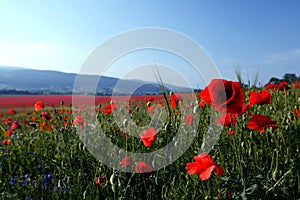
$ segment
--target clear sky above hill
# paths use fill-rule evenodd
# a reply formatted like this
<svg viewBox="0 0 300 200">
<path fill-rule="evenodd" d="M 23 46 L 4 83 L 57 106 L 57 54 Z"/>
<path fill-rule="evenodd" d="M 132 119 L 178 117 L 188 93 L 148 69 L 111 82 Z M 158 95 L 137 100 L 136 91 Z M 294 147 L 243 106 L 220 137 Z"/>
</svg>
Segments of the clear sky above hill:
<svg viewBox="0 0 300 200">
<path fill-rule="evenodd" d="M 162 1 L 158 0 L 144 1 L 135 0 L 113 1 L 70 1 L 36 1 L 30 0 L 26 1 L 4 0 L 0 2 L 0 66 L 17 66 L 38 69 L 56 70 L 67 72 L 78 72 L 81 66 L 91 52 L 100 44 L 111 37 L 125 31 L 145 27 L 160 27 L 175 30 L 189 36 L 205 48 L 225 79 L 237 80 L 233 71 L 239 67 L 245 81 L 253 80 L 258 71 L 260 82 L 264 84 L 272 77 L 281 77 L 286 73 L 293 73 L 300 74 L 300 1 L 295 0 L 285 1 L 274 0 L 256 1 L 203 1 Z M 130 57 L 123 60 L 119 65 L 141 64 L 146 61 L 160 62 L 162 58 L 156 53 L 143 54 L 148 58 L 133 61 L 141 55 Z M 110 70 L 108 75 L 119 77 L 117 65 L 114 69 Z M 196 86 L 204 86 L 194 80 Z M 171 59 L 169 55 L 165 55 L 165 60 Z"/>
</svg>

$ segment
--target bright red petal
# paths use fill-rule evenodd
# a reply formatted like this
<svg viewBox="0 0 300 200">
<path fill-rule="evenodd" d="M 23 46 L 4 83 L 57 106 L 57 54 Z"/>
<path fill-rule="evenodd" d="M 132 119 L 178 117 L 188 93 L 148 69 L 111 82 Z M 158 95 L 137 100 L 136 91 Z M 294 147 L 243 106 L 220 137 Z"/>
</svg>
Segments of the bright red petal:
<svg viewBox="0 0 300 200">
<path fill-rule="evenodd" d="M 200 174 L 200 179 L 202 180 L 206 180 L 210 178 L 212 172 L 216 167 L 217 166 L 213 165 L 209 167 L 204 171 Z"/>
<path fill-rule="evenodd" d="M 224 174 L 224 170 L 223 170 L 222 166 L 218 165 L 216 167 L 216 175 L 218 176 L 222 176 Z"/>
<path fill-rule="evenodd" d="M 205 153 L 201 153 L 200 155 L 196 156 L 194 156 L 194 160 L 201 165 L 202 168 L 205 169 L 210 166 L 213 165 L 214 165 L 214 161 L 211 158 L 209 154 Z"/>
<path fill-rule="evenodd" d="M 187 170 L 188 174 L 201 174 L 199 173 L 203 172 L 204 168 L 202 168 L 202 166 L 197 162 L 190 162 L 192 163 L 187 163 Z"/>
</svg>

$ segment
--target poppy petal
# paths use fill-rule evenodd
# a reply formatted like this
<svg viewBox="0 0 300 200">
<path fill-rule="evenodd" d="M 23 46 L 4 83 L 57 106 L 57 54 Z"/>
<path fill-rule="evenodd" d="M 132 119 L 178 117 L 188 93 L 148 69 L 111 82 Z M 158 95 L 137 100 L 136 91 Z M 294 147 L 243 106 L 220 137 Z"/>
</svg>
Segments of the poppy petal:
<svg viewBox="0 0 300 200">
<path fill-rule="evenodd" d="M 224 174 L 224 170 L 223 170 L 222 166 L 218 165 L 216 167 L 216 175 L 218 176 L 222 176 Z"/>
<path fill-rule="evenodd" d="M 206 180 L 210 178 L 212 172 L 216 167 L 217 166 L 213 165 L 209 167 L 204 171 L 200 174 L 200 179 L 202 180 Z"/>
</svg>

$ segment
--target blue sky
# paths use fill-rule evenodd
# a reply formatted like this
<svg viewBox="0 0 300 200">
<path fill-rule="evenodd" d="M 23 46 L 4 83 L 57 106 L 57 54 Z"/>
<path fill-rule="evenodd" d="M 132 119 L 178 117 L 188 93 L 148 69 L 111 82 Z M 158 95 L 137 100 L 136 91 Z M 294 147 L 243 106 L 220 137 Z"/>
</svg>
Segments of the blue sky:
<svg viewBox="0 0 300 200">
<path fill-rule="evenodd" d="M 119 33 L 138 28 L 147 27 L 160 27 L 175 30 L 189 36 L 205 48 L 225 79 L 236 80 L 234 72 L 238 67 L 242 72 L 244 81 L 254 80 L 255 74 L 259 72 L 259 81 L 264 84 L 272 77 L 281 77 L 286 73 L 293 73 L 300 74 L 300 1 L 279 1 L 275 0 L 255 1 L 162 1 L 157 0 L 145 1 L 132 0 L 116 1 L 25 1 L 3 0 L 0 4 L 0 65 L 25 67 L 37 69 L 45 69 L 69 72 L 78 72 L 81 66 L 92 51 L 104 41 Z M 153 61 L 160 61 L 157 54 L 148 54 Z M 111 70 L 109 75 L 117 75 L 118 65 L 115 70 Z M 136 60 L 131 62 L 136 64 Z"/>
</svg>

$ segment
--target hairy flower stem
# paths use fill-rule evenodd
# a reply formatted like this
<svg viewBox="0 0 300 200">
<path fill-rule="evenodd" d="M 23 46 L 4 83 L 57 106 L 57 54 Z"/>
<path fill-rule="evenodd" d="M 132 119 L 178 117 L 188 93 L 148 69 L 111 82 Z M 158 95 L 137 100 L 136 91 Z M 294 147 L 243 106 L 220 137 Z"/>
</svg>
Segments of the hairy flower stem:
<svg viewBox="0 0 300 200">
<path fill-rule="evenodd" d="M 238 163 L 237 162 L 240 172 L 241 180 L 243 187 L 243 191 L 241 195 L 242 195 L 242 199 L 245 200 L 247 199 L 245 195 L 246 193 L 245 179 L 244 178 L 242 162 L 241 154 L 238 146 L 236 142 L 236 139 L 237 135 L 233 135 L 233 144 L 235 149 L 234 154 Z M 238 134 L 239 139 L 238 144 L 241 144 L 241 134 L 242 133 Z"/>
</svg>

